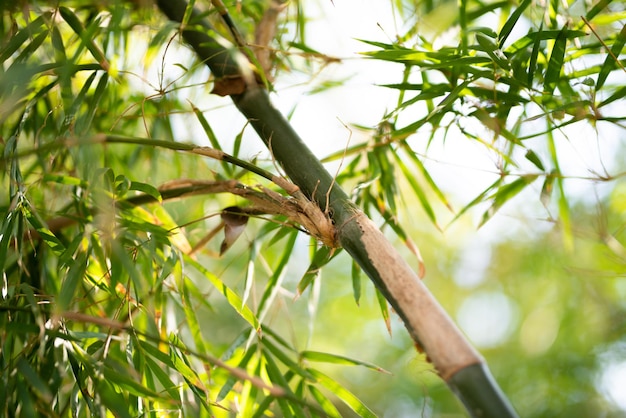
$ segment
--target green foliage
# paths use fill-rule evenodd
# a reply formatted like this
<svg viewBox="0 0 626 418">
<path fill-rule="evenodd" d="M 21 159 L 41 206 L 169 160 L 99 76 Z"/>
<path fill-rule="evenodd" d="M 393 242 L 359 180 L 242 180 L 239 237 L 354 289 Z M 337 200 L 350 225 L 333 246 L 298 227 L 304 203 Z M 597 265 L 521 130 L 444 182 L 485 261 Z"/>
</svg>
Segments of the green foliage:
<svg viewBox="0 0 626 418">
<path fill-rule="evenodd" d="M 272 310 L 298 235 L 289 225 L 265 223 L 252 247 L 263 247 L 258 260 L 273 272 L 258 271 L 256 256 L 250 256 L 250 279 L 242 293 L 236 281 L 229 284 L 209 255 L 192 256 L 190 241 L 203 232 L 204 205 L 212 212 L 228 205 L 229 198 L 172 200 L 172 189 L 159 188 L 163 182 L 187 178 L 210 180 L 241 178 L 232 162 L 268 178 L 268 172 L 233 157 L 213 166 L 170 150 L 193 150 L 168 141 L 176 138 L 170 115 L 177 111 L 195 115 L 217 151 L 221 145 L 203 113 L 170 92 L 179 86 L 164 81 L 149 94 L 132 84 L 137 75 L 120 69 L 129 67 L 138 41 L 147 43 L 147 67 L 176 33 L 172 26 L 159 19 L 162 30 L 152 30 L 153 13 L 124 3 L 112 3 L 105 9 L 87 2 L 56 9 L 32 4 L 25 15 L 19 12 L 3 14 L 1 105 L 3 166 L 2 221 L 0 228 L 0 264 L 3 275 L 3 291 L 0 312 L 2 343 L 0 358 L 2 376 L 1 415 L 44 416 L 157 416 L 175 411 L 192 416 L 225 416 L 237 409 L 247 416 L 280 413 L 286 416 L 324 413 L 340 416 L 332 402 L 339 398 L 352 408 L 367 410 L 347 389 L 308 366 L 307 362 L 342 360 L 343 364 L 372 366 L 357 360 L 296 350 L 262 321 Z M 258 5 L 246 4 L 247 20 L 258 18 Z M 97 133 L 114 131 L 124 136 L 110 136 L 107 145 Z M 252 290 L 263 295 L 253 304 L 246 300 Z M 147 37 L 131 29 L 139 24 L 151 32 Z M 329 259 L 317 257 L 314 265 L 320 269 Z M 283 247 L 275 261 L 271 244 Z M 303 283 L 310 283 L 316 274 L 307 272 Z M 130 136 L 149 137 L 142 143 Z M 338 391 L 331 399 L 328 387 Z M 213 328 L 226 335 L 213 335 Z M 244 264 L 233 260 L 238 269 Z"/>
<path fill-rule="evenodd" d="M 368 383 L 386 377 L 385 369 L 363 359 L 378 351 L 376 362 L 397 366 L 413 350 L 410 342 L 362 337 L 373 322 L 391 331 L 395 318 L 383 296 L 362 285 L 360 271 L 343 252 L 300 240 L 303 232 L 282 214 L 270 216 L 254 212 L 246 233 L 222 259 L 216 259 L 218 216 L 225 206 L 254 207 L 242 198 L 187 188 L 186 178 L 215 182 L 234 179 L 259 193 L 270 187 L 272 161 L 242 162 L 245 123 L 231 143 L 217 135 L 218 121 L 184 95 L 193 89 L 208 96 L 211 86 L 198 62 L 176 49 L 177 27 L 133 2 L 72 1 L 57 7 L 34 1 L 19 9 L 2 10 L 0 53 L 0 126 L 2 178 L 0 240 L 1 299 L 0 304 L 0 416 L 157 416 L 179 413 L 191 416 L 346 416 L 373 416 L 410 397 L 424 409 L 432 398 L 442 414 L 460 411 L 421 360 L 400 364 L 395 389 L 381 397 L 381 386 Z M 454 228 L 475 208 L 481 209 L 480 225 L 486 225 L 506 204 L 530 193 L 547 207 L 555 206 L 557 231 L 497 245 L 486 289 L 506 292 L 526 315 L 523 335 L 538 324 L 531 319 L 546 312 L 564 324 L 553 350 L 575 347 L 568 356 L 541 357 L 541 347 L 511 342 L 487 353 L 516 404 L 528 416 L 555 416 L 563 403 L 534 370 L 566 372 L 576 366 L 586 370 L 574 394 L 593 398 L 584 404 L 589 417 L 603 412 L 590 377 L 598 367 L 587 353 L 624 338 L 622 291 L 617 283 L 593 281 L 581 269 L 564 281 L 553 265 L 572 265 L 572 249 L 583 255 L 578 265 L 612 277 L 624 277 L 624 197 L 616 188 L 598 229 L 580 227 L 600 219 L 566 194 L 567 175 L 557 138 L 566 128 L 584 125 L 622 127 L 625 28 L 623 6 L 611 1 L 598 1 L 575 16 L 559 2 L 466 2 L 393 2 L 405 16 L 449 16 L 459 33 L 443 41 L 420 29 L 418 19 L 392 42 L 365 41 L 376 49 L 365 56 L 398 65 L 398 82 L 384 87 L 398 92 L 398 105 L 370 129 L 370 139 L 329 156 L 327 160 L 347 159 L 336 181 L 354 185 L 354 200 L 402 242 L 421 265 L 421 256 L 410 237 L 425 231 L 412 223 L 416 205 L 435 229 Z M 481 146 L 497 160 L 497 178 L 457 211 L 422 153 L 455 133 Z M 332 61 L 307 44 L 305 4 L 295 1 L 272 43 L 273 77 L 293 68 L 309 71 Z M 197 123 L 213 150 L 234 149 L 234 156 L 208 162 L 191 150 L 175 129 L 182 116 L 185 124 Z M 226 3 L 248 42 L 268 3 L 262 0 Z M 427 258 L 439 260 L 433 271 L 443 277 L 451 275 L 453 256 L 440 244 L 423 250 Z M 452 312 L 470 291 L 429 282 Z M 165 75 L 165 58 L 174 55 L 179 74 Z M 158 85 L 140 80 L 155 66 L 160 72 Z M 550 384 L 571 389 L 572 381 L 555 373 Z M 610 182 L 619 176 L 591 173 L 591 181 Z M 510 357 L 525 358 L 527 367 L 512 366 Z M 429 386 L 428 398 L 409 388 Z M 542 398 L 528 388 L 539 380 Z M 595 330 L 587 343 L 578 330 Z M 554 292 L 572 303 L 556 304 Z M 299 253 L 309 244 L 308 259 Z"/>
<path fill-rule="evenodd" d="M 482 215 L 482 225 L 505 203 L 543 177 L 545 185 L 541 197 L 546 204 L 552 198 L 545 192 L 556 182 L 559 191 L 558 202 L 565 241 L 572 242 L 567 202 L 562 192 L 566 174 L 560 170 L 559 155 L 546 137 L 581 124 L 622 126 L 624 115 L 615 113 L 613 102 L 624 98 L 624 92 L 614 84 L 604 85 L 608 76 L 623 77 L 624 69 L 618 57 L 623 47 L 623 10 L 610 2 L 600 2 L 587 10 L 582 18 L 553 2 L 529 8 L 531 1 L 524 1 L 507 16 L 508 2 L 488 4 L 467 1 L 460 2 L 458 18 L 458 44 L 449 44 L 455 39 L 429 39 L 426 35 L 410 36 L 420 30 L 412 28 L 395 43 L 363 41 L 378 49 L 365 54 L 370 58 L 399 64 L 402 68 L 402 83 L 384 85 L 400 91 L 398 107 L 385 116 L 387 130 L 382 146 L 377 143 L 381 137 L 379 132 L 373 135 L 373 143 L 353 146 L 347 154 L 368 153 L 370 166 L 380 166 L 370 158 L 382 153 L 403 151 L 419 165 L 418 155 L 424 147 L 410 138 L 427 137 L 429 146 L 435 137 L 459 134 L 483 144 L 500 162 L 496 165 L 500 179 L 457 213 L 456 219 L 473 206 L 487 202 L 491 207 Z M 387 174 L 377 176 L 376 184 L 360 189 L 364 199 L 371 187 L 381 187 L 376 199 L 388 203 L 392 210 L 397 194 L 396 180 L 400 175 L 409 183 L 425 213 L 432 222 L 439 223 L 426 192 L 435 193 L 448 206 L 439 188 L 426 171 L 420 168 L 421 176 L 416 176 L 403 163 L 404 158 L 396 158 L 399 170 L 382 168 Z M 483 21 L 498 19 L 502 22 L 498 31 L 480 26 Z M 512 32 L 518 27 L 528 27 L 527 33 L 514 40 Z M 599 55 L 604 62 L 600 65 L 588 65 L 589 59 Z M 371 178 L 368 170 L 354 177 L 358 182 Z M 603 175 L 594 177 L 598 181 L 609 181 L 614 179 Z M 409 114 L 427 114 L 415 120 Z M 337 153 L 329 159 L 341 157 L 344 153 Z M 598 50 L 601 45 L 611 50 Z M 395 179 L 392 185 L 386 178 Z M 526 165 L 529 160 L 535 167 Z"/>
</svg>

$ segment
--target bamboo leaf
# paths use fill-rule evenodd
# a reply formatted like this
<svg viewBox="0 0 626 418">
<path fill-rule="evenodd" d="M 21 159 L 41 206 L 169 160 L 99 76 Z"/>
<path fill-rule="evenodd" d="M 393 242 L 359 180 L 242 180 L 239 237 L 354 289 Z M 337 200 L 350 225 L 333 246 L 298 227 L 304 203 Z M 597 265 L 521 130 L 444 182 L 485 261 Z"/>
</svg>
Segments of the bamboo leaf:
<svg viewBox="0 0 626 418">
<path fill-rule="evenodd" d="M 176 334 L 170 334 L 169 339 L 170 343 L 169 350 L 169 357 L 174 369 L 182 375 L 188 383 L 202 392 L 203 398 L 207 395 L 207 389 L 202 381 L 194 370 L 190 366 L 189 362 L 184 353 L 180 352 L 180 348 L 182 348 L 182 343 Z"/>
<path fill-rule="evenodd" d="M 599 0 L 588 12 L 586 16 L 585 15 L 586 19 L 590 21 L 609 5 L 612 1 L 613 0 Z"/>
<path fill-rule="evenodd" d="M 495 64 L 505 70 L 510 70 L 511 66 L 507 58 L 502 51 L 491 38 L 487 37 L 480 33 L 476 34 L 476 38 L 483 51 L 488 54 Z"/>
<path fill-rule="evenodd" d="M 545 170 L 544 166 L 539 157 L 533 150 L 529 149 L 527 149 L 525 156 L 525 158 L 531 162 L 538 168 L 543 171 L 545 171 Z"/>
<path fill-rule="evenodd" d="M 108 72 L 110 68 L 109 64 L 100 48 L 93 42 L 94 29 L 86 30 L 80 20 L 72 10 L 66 7 L 62 6 L 59 9 L 60 14 L 72 29 L 80 38 L 85 46 L 100 65 L 102 69 Z"/>
<path fill-rule="evenodd" d="M 0 63 L 4 63 L 9 58 L 21 47 L 27 42 L 28 38 L 33 36 L 39 32 L 43 25 L 46 19 L 50 17 L 50 12 L 38 17 L 30 23 L 24 28 L 20 30 L 13 36 L 8 39 L 5 45 L 0 51 Z"/>
<path fill-rule="evenodd" d="M 381 367 L 374 364 L 362 361 L 339 355 L 324 352 L 312 351 L 304 351 L 300 353 L 301 358 L 311 361 L 337 364 L 357 366 L 363 366 L 367 368 L 378 372 L 382 372 L 388 374 L 392 374 Z"/>
<path fill-rule="evenodd" d="M 544 80 L 544 91 L 549 94 L 553 93 L 554 90 L 560 80 L 560 75 L 563 65 L 567 40 L 567 27 L 564 27 L 559 33 L 559 34 L 555 40 L 551 55 L 548 64 Z"/>
<path fill-rule="evenodd" d="M 620 32 L 617 36 L 611 49 L 611 53 L 607 54 L 607 56 L 602 66 L 597 79 L 595 87 L 596 91 L 600 90 L 603 86 L 607 78 L 611 72 L 617 65 L 616 60 L 620 55 L 623 48 L 626 42 L 626 23 L 622 28 Z"/>
<path fill-rule="evenodd" d="M 102 370 L 104 379 L 115 383 L 115 385 L 133 395 L 141 397 L 146 397 L 152 399 L 158 399 L 162 397 L 159 394 L 147 388 L 139 382 L 131 378 L 131 374 L 127 372 L 125 373 L 115 370 L 120 366 L 111 364 L 111 361 L 107 361 Z"/>
<path fill-rule="evenodd" d="M 360 301 L 362 290 L 361 270 L 359 266 L 356 262 L 352 262 L 351 274 L 353 294 L 357 307 L 360 303 Z"/>
<path fill-rule="evenodd" d="M 44 223 L 37 215 L 38 214 L 32 212 L 32 210 L 27 210 L 25 216 L 30 225 L 35 229 L 41 238 L 50 248 L 54 252 L 58 255 L 61 255 L 65 249 L 64 245 Z"/>
<path fill-rule="evenodd" d="M 145 359 L 147 372 L 151 373 L 158 381 L 163 388 L 171 398 L 175 402 L 180 402 L 180 398 L 179 389 L 173 382 L 167 373 L 163 370 L 161 365 L 157 364 L 152 358 L 146 356 Z M 151 389 L 155 391 L 156 387 Z"/>
<path fill-rule="evenodd" d="M 315 386 L 310 385 L 306 386 L 313 397 L 323 410 L 329 417 L 333 417 L 340 418 L 342 416 L 338 410 L 334 405 L 331 400 L 330 400 L 318 389 Z"/>
<path fill-rule="evenodd" d="M 328 263 L 335 255 L 336 251 L 326 246 L 321 246 L 316 251 L 307 270 L 297 285 L 297 293 L 296 297 L 299 297 L 319 274 L 322 267 Z"/>
<path fill-rule="evenodd" d="M 370 409 L 352 393 L 337 382 L 321 372 L 310 368 L 308 371 L 316 380 L 319 384 L 333 393 L 359 416 L 365 418 L 377 418 L 376 414 Z"/>
<path fill-rule="evenodd" d="M 85 275 L 87 267 L 87 253 L 81 251 L 74 259 L 67 274 L 62 282 L 57 301 L 57 307 L 60 313 L 69 309 L 76 292 Z"/>
<path fill-rule="evenodd" d="M 533 86 L 533 80 L 535 75 L 541 43 L 541 37 L 537 36 L 534 41 L 532 50 L 531 55 L 529 61 L 528 68 L 527 81 L 529 86 Z M 543 32 L 543 21 L 539 28 L 537 34 Z"/>
<path fill-rule="evenodd" d="M 129 187 L 130 190 L 134 190 L 139 191 L 148 195 L 154 198 L 158 203 L 162 202 L 162 197 L 158 189 L 152 185 L 147 183 L 139 182 L 135 181 L 131 181 Z"/>
<path fill-rule="evenodd" d="M 517 22 L 525 10 L 532 2 L 532 0 L 523 0 L 522 3 L 517 6 L 509 18 L 505 23 L 500 31 L 498 38 L 500 48 L 504 47 L 503 46 Z"/>
<path fill-rule="evenodd" d="M 484 212 L 482 219 L 479 225 L 479 227 L 485 224 L 505 203 L 509 201 L 535 180 L 539 176 L 535 175 L 524 175 L 514 181 L 499 188 L 492 197 L 493 202 L 490 208 Z"/>
<path fill-rule="evenodd" d="M 38 372 L 32 368 L 28 362 L 24 358 L 20 356 L 17 362 L 17 370 L 20 374 L 28 383 L 31 390 L 34 391 L 41 400 L 46 403 L 51 403 L 53 399 L 53 395 L 48 385 L 42 379 Z"/>
<path fill-rule="evenodd" d="M 269 339 L 264 339 L 262 343 L 263 347 L 277 359 L 295 373 L 305 378 L 311 378 L 311 375 L 303 368 L 299 365 L 278 347 L 272 343 Z"/>
<path fill-rule="evenodd" d="M 599 107 L 603 107 L 618 100 L 620 100 L 626 97 L 626 86 L 622 86 L 624 87 L 617 88 L 614 93 L 604 100 L 597 106 Z"/>
<path fill-rule="evenodd" d="M 211 273 L 203 266 L 195 260 L 184 254 L 184 261 L 193 267 L 205 277 L 219 291 L 224 295 L 227 301 L 232 308 L 257 331 L 260 329 L 260 323 L 252 311 L 245 305 L 243 303 L 240 297 L 221 281 L 218 277 Z"/>
<path fill-rule="evenodd" d="M 553 172 L 546 176 L 541 192 L 540 196 L 540 200 L 544 206 L 548 205 L 552 195 L 554 182 L 556 178 L 554 170 Z"/>
<path fill-rule="evenodd" d="M 278 263 L 274 268 L 274 271 L 267 284 L 264 292 L 259 303 L 258 311 L 261 319 L 265 316 L 271 304 L 279 290 L 280 284 L 284 276 L 283 270 L 286 267 L 294 248 L 298 232 L 297 230 L 292 230 L 289 239 L 283 248 L 283 252 Z"/>
<path fill-rule="evenodd" d="M 376 287 L 376 296 L 383 319 L 388 332 L 391 337 L 392 334 L 391 321 L 390 319 L 389 304 L 383 294 Z"/>
</svg>

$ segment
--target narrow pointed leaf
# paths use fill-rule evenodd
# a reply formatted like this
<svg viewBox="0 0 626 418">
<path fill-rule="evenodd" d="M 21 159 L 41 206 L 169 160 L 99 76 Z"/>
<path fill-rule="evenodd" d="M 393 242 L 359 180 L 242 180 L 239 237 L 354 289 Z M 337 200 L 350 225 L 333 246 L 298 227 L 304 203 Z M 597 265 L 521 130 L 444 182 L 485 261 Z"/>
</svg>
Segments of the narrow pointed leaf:
<svg viewBox="0 0 626 418">
<path fill-rule="evenodd" d="M 333 393 L 359 416 L 365 418 L 377 418 L 376 414 L 353 394 L 337 382 L 321 372 L 313 369 L 309 369 L 309 373 L 316 379 L 319 384 Z"/>
<path fill-rule="evenodd" d="M 616 37 L 615 41 L 611 49 L 611 53 L 607 55 L 605 60 L 598 75 L 595 88 L 596 88 L 596 91 L 601 89 L 610 73 L 617 66 L 616 60 L 620 55 L 626 41 L 626 23 L 620 32 Z"/>
<path fill-rule="evenodd" d="M 195 260 L 185 254 L 184 259 L 185 263 L 189 264 L 202 274 L 215 288 L 223 294 L 231 307 L 257 331 L 260 329 L 260 323 L 252 311 L 245 305 L 243 305 L 241 298 L 216 276 L 210 272 L 203 266 Z"/>
<path fill-rule="evenodd" d="M 352 265 L 351 274 L 353 294 L 356 304 L 359 306 L 362 290 L 361 270 L 357 263 L 353 262 Z"/>
<path fill-rule="evenodd" d="M 329 262 L 334 255 L 335 251 L 327 246 L 322 246 L 317 249 L 306 272 L 297 285 L 297 294 L 298 298 L 302 294 L 315 278 L 319 276 L 320 269 Z"/>
<path fill-rule="evenodd" d="M 60 14 L 76 34 L 80 37 L 84 44 L 96 60 L 105 71 L 109 70 L 110 66 L 101 49 L 96 45 L 91 37 L 93 34 L 86 30 L 80 20 L 71 9 L 61 6 L 59 9 Z"/>
<path fill-rule="evenodd" d="M 388 374 L 392 374 L 381 367 L 374 364 L 358 360 L 352 359 L 348 357 L 324 352 L 312 351 L 304 351 L 300 353 L 301 358 L 311 361 L 328 363 L 337 364 L 357 366 L 363 366 L 367 368 L 378 372 L 382 372 Z"/>
<path fill-rule="evenodd" d="M 391 321 L 390 318 L 389 305 L 386 299 L 382 293 L 376 288 L 376 293 L 375 291 L 376 296 L 383 319 L 385 323 L 386 328 L 390 336 L 392 335 Z"/>
<path fill-rule="evenodd" d="M 515 8 L 513 12 L 507 21 L 506 21 L 501 30 L 498 38 L 501 49 L 508 38 L 508 37 L 519 19 L 527 7 L 531 4 L 533 0 L 525 0 Z"/>
<path fill-rule="evenodd" d="M 525 158 L 531 162 L 538 168 L 543 171 L 545 171 L 544 166 L 539 157 L 533 150 L 529 149 L 528 149 L 526 153 Z"/>
<path fill-rule="evenodd" d="M 564 27 L 559 33 L 559 34 L 555 40 L 548 64 L 544 80 L 544 91 L 550 94 L 554 91 L 560 79 L 560 76 L 563 65 L 567 40 L 566 32 L 568 27 Z"/>
<path fill-rule="evenodd" d="M 330 399 L 329 399 L 318 389 L 314 386 L 310 385 L 309 384 L 308 389 L 312 396 L 321 407 L 326 414 L 330 417 L 335 418 L 341 418 L 341 415 L 337 408 L 334 405 Z"/>
<path fill-rule="evenodd" d="M 493 196 L 493 202 L 490 208 L 484 213 L 481 221 L 479 227 L 485 224 L 505 203 L 509 201 L 524 189 L 537 178 L 537 175 L 524 175 L 514 181 L 499 188 Z"/>
</svg>

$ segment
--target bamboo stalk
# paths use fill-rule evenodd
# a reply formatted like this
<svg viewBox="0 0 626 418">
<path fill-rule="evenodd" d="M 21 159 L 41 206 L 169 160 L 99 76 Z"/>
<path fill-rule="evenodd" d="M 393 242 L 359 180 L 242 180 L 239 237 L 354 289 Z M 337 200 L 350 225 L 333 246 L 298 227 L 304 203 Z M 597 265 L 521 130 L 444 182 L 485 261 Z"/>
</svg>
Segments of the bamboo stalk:
<svg viewBox="0 0 626 418">
<path fill-rule="evenodd" d="M 267 92 L 255 82 L 251 82 L 247 66 L 238 66 L 237 51 L 225 47 L 208 34 L 215 33 L 207 22 L 198 19 L 194 12 L 191 19 L 192 25 L 182 31 L 183 38 L 209 66 L 217 80 L 244 80 L 244 90 L 233 89 L 230 95 L 237 108 L 244 114 L 290 178 L 305 195 L 331 216 L 336 228 L 339 242 L 380 290 L 403 321 L 406 328 L 417 346 L 424 350 L 440 375 L 463 402 L 471 415 L 477 417 L 517 417 L 516 413 L 491 375 L 481 355 L 473 348 L 440 305 L 417 276 L 375 225 L 359 208 L 355 206 L 301 139 L 283 115 L 272 105 Z M 187 7 L 185 0 L 157 0 L 158 7 L 172 20 L 180 22 Z M 219 91 L 229 91 L 229 86 Z"/>
</svg>

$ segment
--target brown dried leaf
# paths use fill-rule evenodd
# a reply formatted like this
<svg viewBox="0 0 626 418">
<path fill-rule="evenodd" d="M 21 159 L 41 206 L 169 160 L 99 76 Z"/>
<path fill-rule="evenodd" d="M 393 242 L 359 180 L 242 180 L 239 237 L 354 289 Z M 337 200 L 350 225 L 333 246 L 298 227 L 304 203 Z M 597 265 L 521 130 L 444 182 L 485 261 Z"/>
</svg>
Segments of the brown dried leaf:
<svg viewBox="0 0 626 418">
<path fill-rule="evenodd" d="M 245 92 L 247 86 L 245 81 L 242 77 L 238 76 L 233 76 L 231 77 L 226 77 L 214 80 L 214 84 L 213 89 L 211 93 L 223 96 L 237 95 Z"/>
<path fill-rule="evenodd" d="M 243 212 L 241 208 L 236 206 L 233 206 L 226 208 L 222 211 L 221 216 L 224 226 L 224 231 L 225 237 L 220 248 L 220 255 L 223 255 L 227 249 L 231 247 L 236 240 L 243 232 L 248 221 L 249 217 L 245 214 Z"/>
</svg>

